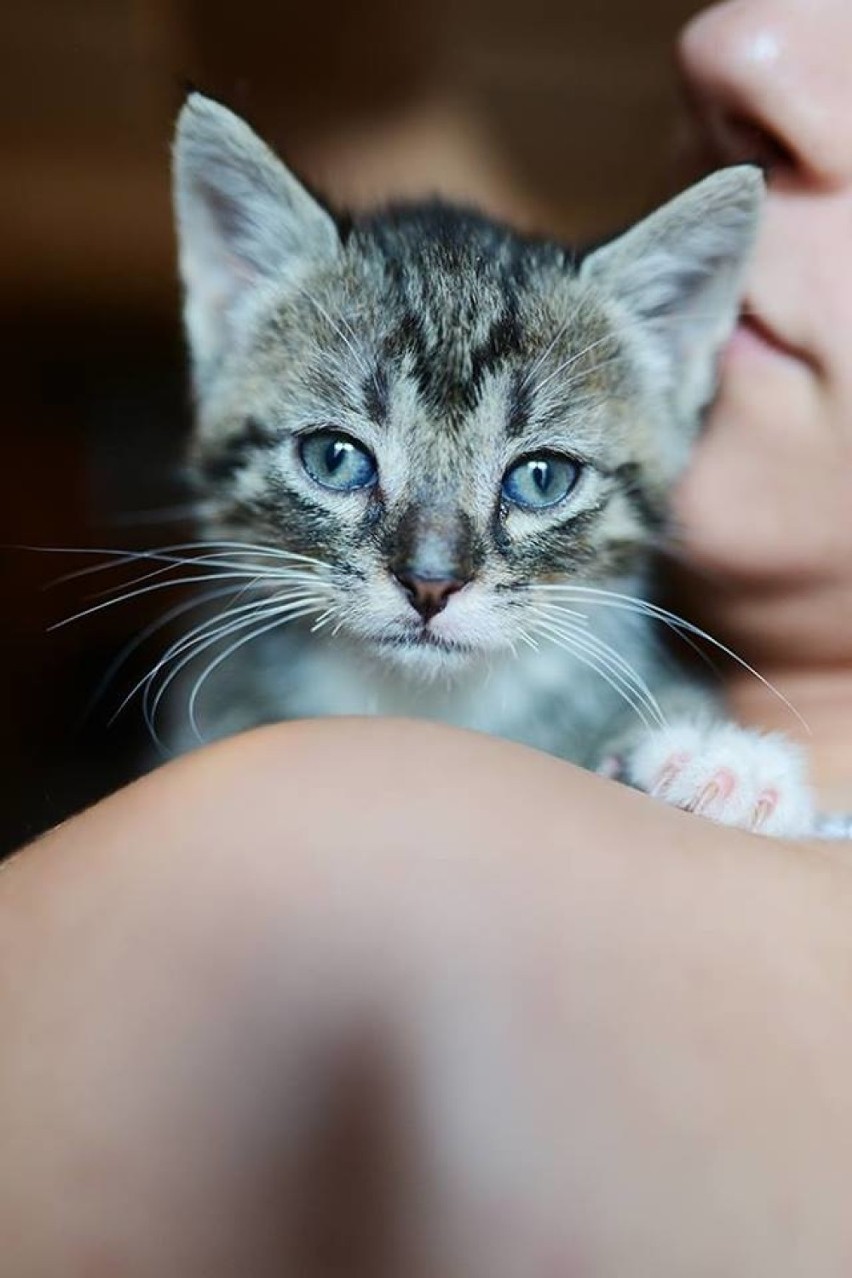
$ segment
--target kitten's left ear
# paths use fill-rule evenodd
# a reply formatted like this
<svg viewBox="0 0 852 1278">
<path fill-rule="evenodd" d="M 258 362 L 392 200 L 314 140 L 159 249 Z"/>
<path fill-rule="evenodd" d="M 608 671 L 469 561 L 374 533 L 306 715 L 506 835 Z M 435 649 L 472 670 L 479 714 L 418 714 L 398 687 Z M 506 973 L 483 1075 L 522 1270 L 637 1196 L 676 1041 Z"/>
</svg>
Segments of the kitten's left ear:
<svg viewBox="0 0 852 1278">
<path fill-rule="evenodd" d="M 215 101 L 197 93 L 191 93 L 178 118 L 173 154 L 174 196 L 179 241 L 181 273 L 185 289 L 185 318 L 199 386 L 230 344 L 235 341 L 259 302 L 282 284 L 295 283 L 313 267 L 332 261 L 341 247 L 333 217 L 322 208 L 242 119 Z"/>
<path fill-rule="evenodd" d="M 714 392 L 716 358 L 736 323 L 743 289 L 745 271 L 756 236 L 765 188 L 760 170 L 750 165 L 724 169 L 700 182 L 611 243 L 591 254 L 581 266 L 580 278 L 594 284 L 620 304 L 655 363 L 655 376 L 661 376 L 673 395 L 680 417 L 694 421 Z"/>
</svg>

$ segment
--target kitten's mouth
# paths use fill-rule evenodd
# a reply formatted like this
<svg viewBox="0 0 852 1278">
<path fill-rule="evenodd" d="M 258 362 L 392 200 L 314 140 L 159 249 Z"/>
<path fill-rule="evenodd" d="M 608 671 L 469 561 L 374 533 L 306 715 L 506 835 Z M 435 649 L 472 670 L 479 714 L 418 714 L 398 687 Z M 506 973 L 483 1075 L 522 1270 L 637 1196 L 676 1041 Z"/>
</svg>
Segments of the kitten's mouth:
<svg viewBox="0 0 852 1278">
<path fill-rule="evenodd" d="M 454 655 L 472 655 L 476 650 L 472 645 L 453 640 L 443 638 L 425 629 L 407 634 L 377 637 L 376 643 L 381 647 L 402 650 L 409 650 L 426 649 Z"/>
</svg>

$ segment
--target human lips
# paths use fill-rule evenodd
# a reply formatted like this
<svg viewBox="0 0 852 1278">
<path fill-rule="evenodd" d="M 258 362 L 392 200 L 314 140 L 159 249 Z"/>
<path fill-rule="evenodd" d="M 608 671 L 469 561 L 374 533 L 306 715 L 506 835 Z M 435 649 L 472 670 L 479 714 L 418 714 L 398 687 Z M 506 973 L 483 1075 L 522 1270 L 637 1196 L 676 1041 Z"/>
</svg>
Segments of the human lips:
<svg viewBox="0 0 852 1278">
<path fill-rule="evenodd" d="M 747 302 L 743 307 L 737 326 L 725 350 L 725 360 L 754 356 L 811 365 L 815 362 L 812 355 L 801 346 L 789 339 L 751 302 Z"/>
</svg>

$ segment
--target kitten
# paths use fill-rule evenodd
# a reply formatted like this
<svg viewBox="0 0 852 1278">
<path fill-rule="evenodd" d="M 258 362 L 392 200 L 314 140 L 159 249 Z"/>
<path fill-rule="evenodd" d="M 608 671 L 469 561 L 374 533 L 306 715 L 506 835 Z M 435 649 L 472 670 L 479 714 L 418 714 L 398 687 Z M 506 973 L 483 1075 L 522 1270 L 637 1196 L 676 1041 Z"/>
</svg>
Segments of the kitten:
<svg viewBox="0 0 852 1278">
<path fill-rule="evenodd" d="M 714 387 L 715 361 L 737 318 L 743 278 L 759 217 L 764 186 L 756 169 L 741 166 L 714 174 L 579 264 L 557 243 L 528 238 L 476 214 L 433 201 L 342 220 L 314 199 L 245 123 L 225 108 L 195 92 L 180 115 L 174 149 L 175 195 L 185 307 L 198 413 L 190 459 L 208 510 L 203 526 L 214 567 L 235 572 L 231 605 L 177 648 L 184 667 L 198 651 L 213 657 L 190 699 L 208 738 L 277 719 L 330 714 L 402 714 L 440 719 L 521 741 L 598 770 L 616 769 L 632 784 L 723 821 L 794 836 L 810 829 L 811 809 L 800 757 L 792 744 L 726 724 L 707 693 L 671 665 L 636 599 L 652 586 L 651 548 L 665 524 L 669 494 L 690 453 Z"/>
</svg>

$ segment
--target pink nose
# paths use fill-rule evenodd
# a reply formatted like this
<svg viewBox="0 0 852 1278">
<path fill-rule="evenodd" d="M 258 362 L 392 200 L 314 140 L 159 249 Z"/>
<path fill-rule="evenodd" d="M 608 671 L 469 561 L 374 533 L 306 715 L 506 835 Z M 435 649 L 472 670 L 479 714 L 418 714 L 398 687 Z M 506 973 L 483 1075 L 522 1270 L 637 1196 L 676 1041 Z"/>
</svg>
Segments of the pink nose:
<svg viewBox="0 0 852 1278">
<path fill-rule="evenodd" d="M 404 572 L 394 574 L 406 593 L 413 607 L 426 622 L 444 609 L 450 596 L 458 591 L 464 586 L 465 582 L 457 579 L 439 579 L 425 578 Z"/>
</svg>

